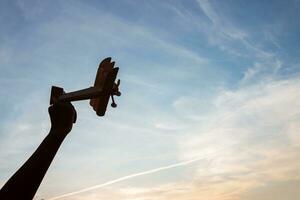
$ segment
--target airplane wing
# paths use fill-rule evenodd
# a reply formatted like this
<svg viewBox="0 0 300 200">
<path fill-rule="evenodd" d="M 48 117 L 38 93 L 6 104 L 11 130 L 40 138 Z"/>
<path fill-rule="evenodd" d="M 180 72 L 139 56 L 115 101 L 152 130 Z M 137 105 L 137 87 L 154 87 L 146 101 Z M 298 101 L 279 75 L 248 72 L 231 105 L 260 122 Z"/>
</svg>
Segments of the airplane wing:
<svg viewBox="0 0 300 200">
<path fill-rule="evenodd" d="M 101 87 L 103 86 L 105 79 L 108 74 L 111 70 L 112 69 L 113 69 L 115 62 L 111 62 L 111 57 L 107 57 L 109 58 L 106 58 L 100 63 L 97 71 L 96 78 L 94 84 L 94 86 Z"/>
<path fill-rule="evenodd" d="M 115 62 L 111 62 L 111 57 L 108 57 L 101 61 L 101 63 L 99 65 L 96 76 L 94 84 L 94 87 L 102 88 L 104 84 L 106 78 L 109 72 L 113 69 Z M 97 108 L 97 99 L 92 99 L 90 100 L 90 104 L 92 107 L 96 106 Z"/>
<path fill-rule="evenodd" d="M 115 81 L 119 68 L 113 68 L 108 74 L 106 78 L 105 82 L 103 86 L 102 91 L 99 97 L 95 99 L 93 103 L 90 103 L 93 108 L 96 112 L 98 116 L 104 116 L 107 106 Z"/>
</svg>

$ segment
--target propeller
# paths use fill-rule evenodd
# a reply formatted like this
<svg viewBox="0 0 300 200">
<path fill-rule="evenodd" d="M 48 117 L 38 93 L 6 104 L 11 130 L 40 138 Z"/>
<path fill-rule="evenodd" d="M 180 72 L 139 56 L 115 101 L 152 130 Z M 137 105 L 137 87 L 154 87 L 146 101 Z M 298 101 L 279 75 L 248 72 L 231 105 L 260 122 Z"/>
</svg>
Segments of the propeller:
<svg viewBox="0 0 300 200">
<path fill-rule="evenodd" d="M 121 92 L 119 90 L 120 83 L 120 79 L 119 78 L 116 84 L 115 82 L 111 93 L 112 102 L 111 105 L 113 108 L 116 108 L 117 106 L 116 102 L 115 104 L 114 96 L 121 96 Z"/>
</svg>

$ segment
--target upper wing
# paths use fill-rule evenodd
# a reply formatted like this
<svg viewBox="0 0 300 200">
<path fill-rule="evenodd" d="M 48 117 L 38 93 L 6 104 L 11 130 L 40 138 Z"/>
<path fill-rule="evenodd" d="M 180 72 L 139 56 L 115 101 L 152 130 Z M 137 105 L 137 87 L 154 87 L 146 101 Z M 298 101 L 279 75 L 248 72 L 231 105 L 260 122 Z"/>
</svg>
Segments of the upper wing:
<svg viewBox="0 0 300 200">
<path fill-rule="evenodd" d="M 94 84 L 94 87 L 102 88 L 104 84 L 106 78 L 109 72 L 113 69 L 115 62 L 111 62 L 111 57 L 106 57 L 108 58 L 103 59 L 99 65 L 96 76 Z M 90 105 L 93 107 L 97 107 L 98 102 L 97 99 L 91 99 L 90 101 Z"/>
<path fill-rule="evenodd" d="M 106 78 L 105 82 L 103 86 L 102 91 L 98 98 L 94 99 L 93 98 L 93 102 L 94 103 L 90 103 L 93 108 L 96 112 L 98 116 L 104 116 L 110 96 L 112 91 L 113 87 L 118 71 L 119 68 L 113 68 L 109 73 Z M 92 102 L 92 100 L 90 101 Z"/>
<path fill-rule="evenodd" d="M 96 76 L 94 84 L 95 87 L 102 87 L 104 83 L 105 79 L 109 72 L 113 69 L 115 62 L 111 62 L 111 57 L 107 57 L 109 58 L 105 58 L 99 65 Z"/>
</svg>

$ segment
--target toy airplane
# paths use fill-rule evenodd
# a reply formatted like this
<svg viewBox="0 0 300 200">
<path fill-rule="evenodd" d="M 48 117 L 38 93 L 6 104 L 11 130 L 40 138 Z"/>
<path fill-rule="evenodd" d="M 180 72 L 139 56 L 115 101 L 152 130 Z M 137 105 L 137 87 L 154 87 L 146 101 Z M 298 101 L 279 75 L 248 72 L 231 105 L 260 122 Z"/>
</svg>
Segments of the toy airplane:
<svg viewBox="0 0 300 200">
<path fill-rule="evenodd" d="M 112 100 L 111 106 L 115 108 L 117 105 L 114 100 L 114 95 L 118 96 L 122 95 L 119 90 L 120 80 L 115 83 L 116 78 L 119 68 L 114 66 L 115 62 L 111 62 L 111 58 L 109 57 L 103 60 L 99 65 L 99 66 L 94 84 L 92 87 L 72 92 L 66 93 L 64 92 L 63 88 L 52 86 L 51 93 L 50 101 L 50 105 L 59 102 L 67 102 L 83 100 L 90 99 L 90 104 L 96 112 L 97 116 L 104 116 L 110 96 Z"/>
</svg>

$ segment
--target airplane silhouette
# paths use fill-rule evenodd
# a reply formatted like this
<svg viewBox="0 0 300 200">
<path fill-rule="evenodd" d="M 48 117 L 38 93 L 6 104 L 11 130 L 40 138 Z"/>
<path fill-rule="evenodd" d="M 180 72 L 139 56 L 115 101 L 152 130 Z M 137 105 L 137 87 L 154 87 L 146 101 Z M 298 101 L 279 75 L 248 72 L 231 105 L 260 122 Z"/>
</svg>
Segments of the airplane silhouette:
<svg viewBox="0 0 300 200">
<path fill-rule="evenodd" d="M 118 67 L 114 67 L 115 63 L 111 61 L 111 56 L 103 60 L 99 65 L 95 79 L 94 86 L 84 89 L 72 92 L 65 93 L 62 87 L 52 86 L 50 100 L 50 105 L 59 102 L 67 102 L 83 100 L 90 99 L 90 104 L 98 116 L 104 116 L 106 111 L 107 105 L 111 96 L 112 100 L 111 106 L 115 108 L 117 105 L 114 100 L 114 96 L 120 96 L 121 92 L 119 91 L 120 79 L 115 84 L 116 77 L 119 69 Z"/>
<path fill-rule="evenodd" d="M 94 86 L 85 89 L 67 93 L 64 92 L 63 88 L 52 86 L 50 99 L 49 116 L 50 114 L 51 125 L 50 132 L 31 156 L 13 175 L 4 185 L 0 190 L 0 200 L 32 200 L 40 185 L 48 169 L 60 146 L 69 132 L 71 131 L 72 125 L 76 120 L 76 111 L 70 102 L 75 101 L 90 99 L 90 104 L 96 112 L 97 116 L 104 116 L 110 96 L 112 97 L 112 107 L 116 107 L 117 105 L 114 101 L 113 95 L 120 96 L 121 94 L 119 90 L 120 80 L 115 83 L 116 78 L 119 68 L 114 67 L 115 62 L 111 62 L 111 57 L 105 59 L 100 63 L 95 80 Z"/>
</svg>

